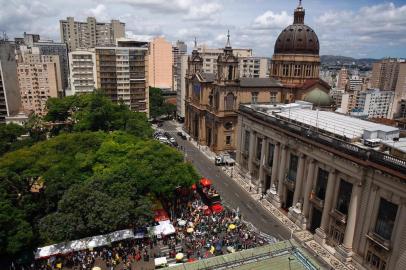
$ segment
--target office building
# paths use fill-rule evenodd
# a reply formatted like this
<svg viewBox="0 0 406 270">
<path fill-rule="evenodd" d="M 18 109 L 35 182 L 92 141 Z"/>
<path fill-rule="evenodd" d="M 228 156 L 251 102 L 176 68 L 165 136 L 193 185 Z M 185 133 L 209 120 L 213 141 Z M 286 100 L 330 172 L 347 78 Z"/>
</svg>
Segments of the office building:
<svg viewBox="0 0 406 270">
<path fill-rule="evenodd" d="M 5 123 L 7 117 L 12 116 L 18 113 L 21 107 L 21 98 L 18 85 L 17 72 L 17 67 L 15 55 L 15 45 L 9 42 L 4 40 L 0 40 L 0 123 Z"/>
<path fill-rule="evenodd" d="M 149 97 L 147 71 L 148 69 L 148 49 L 137 47 L 95 47 L 96 65 L 96 88 L 104 90 L 106 94 L 113 102 L 122 103 L 128 106 L 131 110 L 143 112 L 149 114 Z"/>
<path fill-rule="evenodd" d="M 96 79 L 97 72 L 96 69 L 96 58 L 94 50 L 78 50 L 69 53 L 70 80 L 70 85 L 71 95 L 83 93 L 93 92 L 96 86 L 97 77 Z"/>
<path fill-rule="evenodd" d="M 46 114 L 46 103 L 49 97 L 59 97 L 61 92 L 63 92 L 59 57 L 58 55 L 41 55 L 39 49 L 35 47 L 31 48 L 28 48 L 24 46 L 20 46 L 20 54 L 17 67 L 18 81 L 21 97 L 21 99 L 24 110 L 30 113 L 34 113 L 41 116 Z"/>
<path fill-rule="evenodd" d="M 117 20 L 113 20 L 109 23 L 105 23 L 97 22 L 95 17 L 88 17 L 86 22 L 75 21 L 73 17 L 67 17 L 67 20 L 60 20 L 60 33 L 61 41 L 67 44 L 68 51 L 73 51 L 77 49 L 84 49 L 93 48 L 99 46 L 114 46 L 118 38 L 125 37 L 125 24 Z"/>
<path fill-rule="evenodd" d="M 276 207 L 288 211 L 288 217 L 301 228 L 310 231 L 313 235 L 315 242 L 331 251 L 330 256 L 334 256 L 345 262 L 351 261 L 355 269 L 404 269 L 406 265 L 406 228 L 403 223 L 406 218 L 406 207 L 404 203 L 406 199 L 406 165 L 404 159 L 383 152 L 379 149 L 399 138 L 400 132 L 398 128 L 374 123 L 326 111 L 313 110 L 298 102 L 297 104 L 281 105 L 240 105 L 238 120 L 237 166 L 235 170 L 243 175 L 249 175 L 251 186 L 259 191 Z"/>
</svg>

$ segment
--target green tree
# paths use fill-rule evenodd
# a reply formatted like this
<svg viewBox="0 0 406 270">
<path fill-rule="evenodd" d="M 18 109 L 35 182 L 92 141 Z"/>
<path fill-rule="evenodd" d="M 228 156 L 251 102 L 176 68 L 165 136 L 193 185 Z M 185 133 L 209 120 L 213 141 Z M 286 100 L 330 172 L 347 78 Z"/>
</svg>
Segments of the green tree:
<svg viewBox="0 0 406 270">
<path fill-rule="evenodd" d="M 165 111 L 163 106 L 165 101 L 162 94 L 162 90 L 160 88 L 150 87 L 149 90 L 150 111 L 150 116 L 155 119 L 156 118 L 159 116 L 163 115 L 165 112 Z"/>
<path fill-rule="evenodd" d="M 0 159 L 0 258 L 13 257 L 38 245 L 42 245 L 110 232 L 115 230 L 148 224 L 152 219 L 151 203 L 148 195 L 153 194 L 160 198 L 173 198 L 176 187 L 188 187 L 200 177 L 191 165 L 183 162 L 183 156 L 177 150 L 149 139 L 140 138 L 139 134 L 130 134 L 132 128 L 128 128 L 129 132 L 122 131 L 106 132 L 82 132 L 64 133 L 48 140 L 39 142 L 30 147 L 7 153 Z M 146 122 L 144 118 L 138 120 L 131 115 L 125 122 L 131 123 L 130 119 Z"/>
<path fill-rule="evenodd" d="M 23 127 L 16 124 L 0 124 L 0 155 L 2 155 L 7 152 L 15 148 L 17 144 L 17 139 L 22 135 L 27 133 L 27 130 Z"/>
</svg>

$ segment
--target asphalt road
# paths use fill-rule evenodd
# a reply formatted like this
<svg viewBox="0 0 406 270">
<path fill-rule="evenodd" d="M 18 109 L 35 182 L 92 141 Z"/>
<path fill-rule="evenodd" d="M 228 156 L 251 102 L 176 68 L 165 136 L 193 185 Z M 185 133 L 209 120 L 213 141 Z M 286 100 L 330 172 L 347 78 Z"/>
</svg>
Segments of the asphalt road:
<svg viewBox="0 0 406 270">
<path fill-rule="evenodd" d="M 191 160 L 193 164 L 202 176 L 211 179 L 215 188 L 220 194 L 224 203 L 235 209 L 238 208 L 244 220 L 249 222 L 262 232 L 276 238 L 278 240 L 285 240 L 290 238 L 290 231 L 286 228 L 278 221 L 259 203 L 255 200 L 241 187 L 237 184 L 218 167 L 214 165 L 214 161 L 210 160 L 193 145 L 189 141 L 181 139 L 177 134 L 176 126 L 167 120 L 161 128 L 169 132 L 177 141 L 180 146 L 182 146 L 187 156 L 188 160 Z"/>
</svg>

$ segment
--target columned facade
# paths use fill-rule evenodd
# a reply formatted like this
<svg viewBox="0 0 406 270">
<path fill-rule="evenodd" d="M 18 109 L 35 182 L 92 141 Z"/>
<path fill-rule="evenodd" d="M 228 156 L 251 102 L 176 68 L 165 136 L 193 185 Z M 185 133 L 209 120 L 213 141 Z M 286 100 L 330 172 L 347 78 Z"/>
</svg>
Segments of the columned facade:
<svg viewBox="0 0 406 270">
<path fill-rule="evenodd" d="M 314 239 L 320 244 L 335 252 L 336 257 L 344 261 L 351 261 L 355 264 L 371 270 L 380 269 L 404 269 L 395 267 L 406 265 L 406 228 L 404 224 L 406 216 L 406 177 L 401 177 L 384 170 L 372 169 L 362 165 L 363 160 L 350 159 L 345 155 L 334 151 L 334 147 L 325 146 L 321 147 L 304 135 L 298 134 L 294 136 L 280 127 L 265 123 L 256 116 L 240 109 L 238 126 L 241 139 L 238 148 L 237 162 L 242 167 L 249 168 L 252 185 L 264 194 L 266 199 L 282 210 L 288 211 L 287 216 L 298 225 L 314 234 Z M 244 159 L 244 151 L 249 152 L 249 159 Z"/>
</svg>

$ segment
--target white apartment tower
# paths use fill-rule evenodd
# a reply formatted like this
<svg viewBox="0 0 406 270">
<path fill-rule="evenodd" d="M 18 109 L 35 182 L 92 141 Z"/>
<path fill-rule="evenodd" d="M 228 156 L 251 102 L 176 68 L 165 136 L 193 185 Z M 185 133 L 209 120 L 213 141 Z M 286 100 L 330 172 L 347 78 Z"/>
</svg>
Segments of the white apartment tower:
<svg viewBox="0 0 406 270">
<path fill-rule="evenodd" d="M 70 74 L 70 79 L 71 91 L 72 95 L 76 94 L 93 92 L 96 86 L 96 58 L 94 50 L 92 51 L 80 50 L 78 51 L 74 51 L 69 53 Z"/>
</svg>

